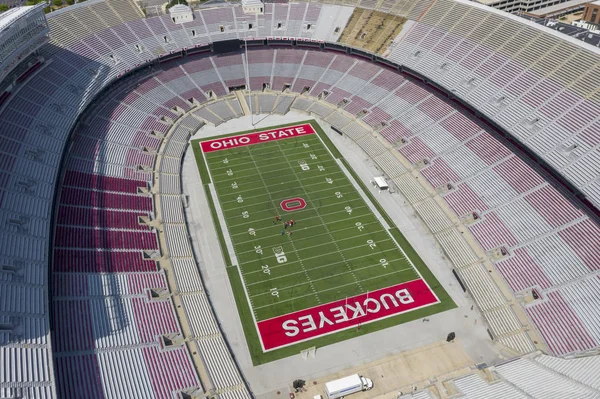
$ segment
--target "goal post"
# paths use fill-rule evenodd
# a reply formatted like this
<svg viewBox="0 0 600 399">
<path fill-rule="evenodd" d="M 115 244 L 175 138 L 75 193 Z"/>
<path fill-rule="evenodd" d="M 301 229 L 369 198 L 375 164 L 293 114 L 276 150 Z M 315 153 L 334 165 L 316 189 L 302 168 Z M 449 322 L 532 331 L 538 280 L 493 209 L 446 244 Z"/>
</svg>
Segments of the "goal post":
<svg viewBox="0 0 600 399">
<path fill-rule="evenodd" d="M 299 352 L 303 360 L 308 360 L 309 357 L 313 359 L 316 357 L 316 347 L 310 347 L 312 348 L 305 349 Z"/>
</svg>

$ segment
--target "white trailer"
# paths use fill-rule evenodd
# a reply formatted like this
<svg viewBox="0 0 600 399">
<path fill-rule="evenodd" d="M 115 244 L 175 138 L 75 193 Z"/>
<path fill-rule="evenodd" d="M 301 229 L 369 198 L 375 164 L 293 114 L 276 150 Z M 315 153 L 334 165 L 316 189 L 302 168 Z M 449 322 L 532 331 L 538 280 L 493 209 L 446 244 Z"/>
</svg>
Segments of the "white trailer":
<svg viewBox="0 0 600 399">
<path fill-rule="evenodd" d="M 340 379 L 328 382 L 325 385 L 325 392 L 327 399 L 338 399 L 354 393 L 370 390 L 373 386 L 373 384 L 371 380 L 358 374 L 354 374 Z"/>
<path fill-rule="evenodd" d="M 389 189 L 389 187 L 384 177 L 374 177 L 371 181 L 372 184 L 377 187 L 380 191 L 387 190 Z"/>
</svg>

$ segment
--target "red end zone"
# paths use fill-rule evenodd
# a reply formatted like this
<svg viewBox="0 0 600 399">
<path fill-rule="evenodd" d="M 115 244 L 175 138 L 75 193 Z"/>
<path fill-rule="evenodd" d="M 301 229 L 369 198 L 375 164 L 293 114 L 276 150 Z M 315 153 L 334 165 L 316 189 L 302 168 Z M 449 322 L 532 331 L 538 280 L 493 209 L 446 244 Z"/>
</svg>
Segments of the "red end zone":
<svg viewBox="0 0 600 399">
<path fill-rule="evenodd" d="M 300 124 L 302 125 L 291 126 L 236 136 L 227 137 L 206 141 L 200 143 L 203 151 L 205 153 L 261 143 L 262 142 L 266 142 L 285 139 L 310 134 L 316 133 L 311 124 Z"/>
<path fill-rule="evenodd" d="M 422 278 L 412 281 L 388 287 L 375 291 L 307 309 L 261 321 L 257 325 L 264 351 L 268 351 L 303 341 L 372 322 L 420 308 L 435 304 L 440 302 Z"/>
</svg>

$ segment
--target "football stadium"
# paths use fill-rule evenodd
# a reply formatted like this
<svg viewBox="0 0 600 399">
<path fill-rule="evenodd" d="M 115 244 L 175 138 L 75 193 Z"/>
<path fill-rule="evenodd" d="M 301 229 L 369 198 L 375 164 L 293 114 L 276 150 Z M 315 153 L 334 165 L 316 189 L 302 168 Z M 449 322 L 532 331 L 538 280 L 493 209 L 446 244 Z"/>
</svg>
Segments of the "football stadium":
<svg viewBox="0 0 600 399">
<path fill-rule="evenodd" d="M 44 3 L 11 8 L 0 14 L 0 344 L 0 399 L 58 398 L 257 399 L 285 398 L 497 398 L 600 398 L 600 49 L 581 40 L 508 13 L 465 0 L 215 1 L 157 5 L 155 1 L 87 0 L 60 8 Z"/>
</svg>

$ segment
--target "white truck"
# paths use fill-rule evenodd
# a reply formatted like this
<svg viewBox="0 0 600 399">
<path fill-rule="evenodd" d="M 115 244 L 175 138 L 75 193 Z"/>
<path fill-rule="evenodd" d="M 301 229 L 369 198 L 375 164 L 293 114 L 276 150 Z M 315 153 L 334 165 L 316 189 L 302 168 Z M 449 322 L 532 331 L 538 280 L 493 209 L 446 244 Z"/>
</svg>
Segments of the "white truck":
<svg viewBox="0 0 600 399">
<path fill-rule="evenodd" d="M 373 382 L 369 379 L 358 374 L 354 374 L 340 379 L 328 382 L 325 385 L 325 393 L 327 399 L 338 399 L 354 393 L 370 390 L 373 386 Z"/>
</svg>

